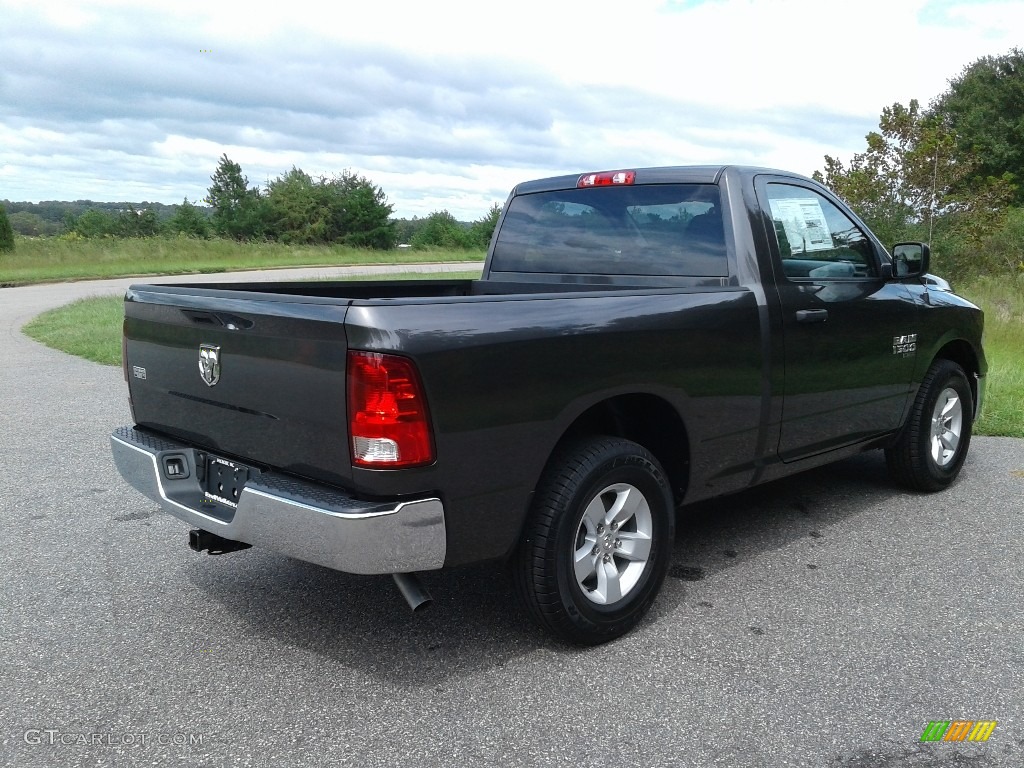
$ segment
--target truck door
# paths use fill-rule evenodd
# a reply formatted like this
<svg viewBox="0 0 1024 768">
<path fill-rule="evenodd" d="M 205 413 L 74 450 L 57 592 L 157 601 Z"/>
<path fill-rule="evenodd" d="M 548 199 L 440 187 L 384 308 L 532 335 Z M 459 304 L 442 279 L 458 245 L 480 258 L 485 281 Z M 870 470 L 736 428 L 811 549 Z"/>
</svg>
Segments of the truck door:
<svg viewBox="0 0 1024 768">
<path fill-rule="evenodd" d="M 881 278 L 879 245 L 836 201 L 809 184 L 783 177 L 758 177 L 758 197 L 766 217 L 768 232 L 783 318 L 785 382 L 779 456 L 786 462 L 866 439 L 898 428 L 911 387 L 918 312 L 910 292 L 901 283 Z"/>
</svg>

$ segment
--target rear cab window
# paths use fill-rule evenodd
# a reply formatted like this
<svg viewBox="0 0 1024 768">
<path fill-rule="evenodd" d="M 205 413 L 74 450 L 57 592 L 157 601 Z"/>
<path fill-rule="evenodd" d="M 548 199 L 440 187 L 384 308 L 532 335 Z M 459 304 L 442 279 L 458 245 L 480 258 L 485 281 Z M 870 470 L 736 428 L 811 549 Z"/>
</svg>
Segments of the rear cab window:
<svg viewBox="0 0 1024 768">
<path fill-rule="evenodd" d="M 719 186 L 712 184 L 658 184 L 560 190 L 518 195 L 511 200 L 495 242 L 491 269 L 497 272 L 614 275 L 727 277 L 729 268 Z"/>
</svg>

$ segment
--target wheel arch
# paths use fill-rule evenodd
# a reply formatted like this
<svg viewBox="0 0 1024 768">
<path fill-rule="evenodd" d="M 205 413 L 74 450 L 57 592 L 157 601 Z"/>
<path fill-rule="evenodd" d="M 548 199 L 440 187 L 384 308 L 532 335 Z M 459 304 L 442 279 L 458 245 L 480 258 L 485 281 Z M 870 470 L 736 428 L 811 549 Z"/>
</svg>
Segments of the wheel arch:
<svg viewBox="0 0 1024 768">
<path fill-rule="evenodd" d="M 974 410 L 976 415 L 979 399 L 978 387 L 979 387 L 978 377 L 982 374 L 979 356 L 975 349 L 968 341 L 961 339 L 955 339 L 946 343 L 937 351 L 933 357 L 932 363 L 941 358 L 955 363 L 961 367 L 967 375 L 968 382 L 971 389 Z"/>
<path fill-rule="evenodd" d="M 656 457 L 667 474 L 675 504 L 681 502 L 690 481 L 690 458 L 689 439 L 683 418 L 672 404 L 658 395 L 647 393 L 633 393 L 613 396 L 592 405 L 576 417 L 563 433 L 548 458 L 548 462 L 566 444 L 584 437 L 604 435 L 618 437 L 633 441 L 644 447 Z"/>
</svg>

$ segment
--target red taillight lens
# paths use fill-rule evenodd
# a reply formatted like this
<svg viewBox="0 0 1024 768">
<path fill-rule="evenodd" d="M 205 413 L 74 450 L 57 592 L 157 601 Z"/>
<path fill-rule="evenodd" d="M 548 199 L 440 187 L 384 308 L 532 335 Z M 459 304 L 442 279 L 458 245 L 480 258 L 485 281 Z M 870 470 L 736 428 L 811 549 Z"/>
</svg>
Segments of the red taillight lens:
<svg viewBox="0 0 1024 768">
<path fill-rule="evenodd" d="M 618 185 L 632 185 L 635 181 L 635 171 L 629 170 L 627 171 L 612 171 L 597 173 L 586 174 L 579 177 L 577 184 L 578 189 L 579 188 Z"/>
<path fill-rule="evenodd" d="M 360 351 L 348 351 L 347 363 L 348 410 L 353 464 L 359 467 L 382 468 L 401 468 L 425 465 L 435 461 L 427 406 L 419 378 L 412 361 L 398 356 Z"/>
</svg>

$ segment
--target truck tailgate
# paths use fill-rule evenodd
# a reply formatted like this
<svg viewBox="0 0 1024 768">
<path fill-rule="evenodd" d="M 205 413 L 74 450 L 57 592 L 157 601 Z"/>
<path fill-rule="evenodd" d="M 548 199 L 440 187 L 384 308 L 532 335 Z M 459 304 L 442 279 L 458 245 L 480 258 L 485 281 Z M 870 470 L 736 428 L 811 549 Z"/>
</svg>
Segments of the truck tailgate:
<svg viewBox="0 0 1024 768">
<path fill-rule="evenodd" d="M 253 292 L 226 297 L 224 292 L 193 287 L 134 285 L 125 296 L 125 362 L 135 420 L 138 426 L 152 428 L 214 452 L 328 482 L 343 482 L 351 476 L 345 396 L 346 339 L 344 321 L 351 299 L 289 296 Z"/>
</svg>

